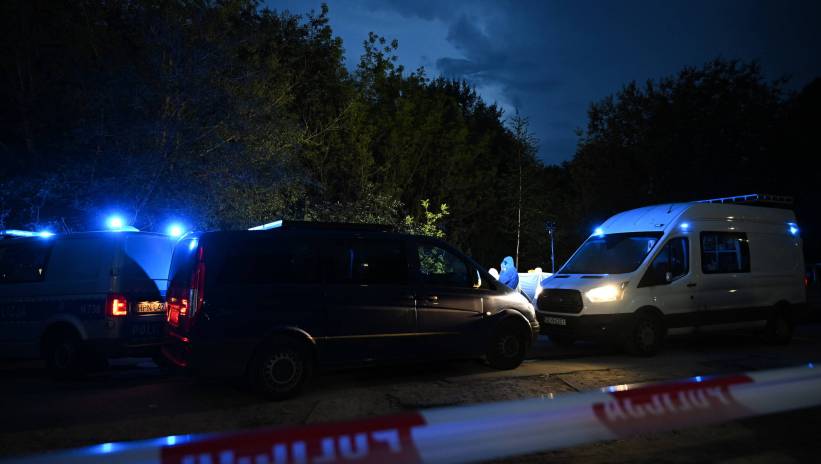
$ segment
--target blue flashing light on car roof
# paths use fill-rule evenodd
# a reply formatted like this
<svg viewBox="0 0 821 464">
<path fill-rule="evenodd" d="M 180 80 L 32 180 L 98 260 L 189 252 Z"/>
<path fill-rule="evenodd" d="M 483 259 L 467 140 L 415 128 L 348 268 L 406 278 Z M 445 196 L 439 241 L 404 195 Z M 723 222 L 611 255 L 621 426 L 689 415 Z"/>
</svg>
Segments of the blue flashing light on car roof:
<svg viewBox="0 0 821 464">
<path fill-rule="evenodd" d="M 795 236 L 796 235 L 799 233 L 799 229 L 796 223 L 788 223 L 788 229 L 791 235 Z"/>
<path fill-rule="evenodd" d="M 140 230 L 132 226 L 127 225 L 122 217 L 118 215 L 113 215 L 108 217 L 106 221 L 106 225 L 108 229 L 113 231 L 120 232 L 128 231 L 129 232 L 137 232 Z"/>
<path fill-rule="evenodd" d="M 604 235 L 604 230 L 600 227 L 596 227 L 593 233 L 594 236 L 598 236 L 600 237 Z"/>
<path fill-rule="evenodd" d="M 182 236 L 185 232 L 185 229 L 181 224 L 177 223 L 173 223 L 167 227 L 167 233 L 172 237 L 178 237 Z"/>
<path fill-rule="evenodd" d="M 49 238 L 54 236 L 55 235 L 53 232 L 47 231 L 41 231 L 37 233 L 38 236 L 42 238 Z"/>
<path fill-rule="evenodd" d="M 126 225 L 122 217 L 117 215 L 115 215 L 110 217 L 106 220 L 106 224 L 109 229 L 116 230 L 120 230 Z"/>
</svg>

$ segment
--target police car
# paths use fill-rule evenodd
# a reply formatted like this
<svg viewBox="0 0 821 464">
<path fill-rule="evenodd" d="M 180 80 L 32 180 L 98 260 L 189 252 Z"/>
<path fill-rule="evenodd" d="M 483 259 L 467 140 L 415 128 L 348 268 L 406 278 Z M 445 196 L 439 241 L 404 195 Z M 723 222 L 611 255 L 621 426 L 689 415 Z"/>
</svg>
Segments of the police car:
<svg viewBox="0 0 821 464">
<path fill-rule="evenodd" d="M 22 231 L 0 231 L 0 358 L 43 358 L 56 377 L 74 376 L 109 357 L 158 354 L 164 327 L 164 302 L 170 258 L 176 239 L 164 234 L 141 232 L 132 229 L 128 230 L 57 234 Z"/>
</svg>

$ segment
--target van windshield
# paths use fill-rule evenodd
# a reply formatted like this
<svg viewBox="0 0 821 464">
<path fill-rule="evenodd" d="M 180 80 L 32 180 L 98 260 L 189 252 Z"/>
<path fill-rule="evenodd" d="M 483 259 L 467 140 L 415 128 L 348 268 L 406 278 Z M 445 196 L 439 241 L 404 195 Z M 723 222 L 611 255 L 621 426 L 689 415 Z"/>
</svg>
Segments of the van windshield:
<svg viewBox="0 0 821 464">
<path fill-rule="evenodd" d="M 654 247 L 663 234 L 659 232 L 642 232 L 638 233 L 619 233 L 590 237 L 559 272 L 565 274 L 621 274 L 635 271 Z"/>
</svg>

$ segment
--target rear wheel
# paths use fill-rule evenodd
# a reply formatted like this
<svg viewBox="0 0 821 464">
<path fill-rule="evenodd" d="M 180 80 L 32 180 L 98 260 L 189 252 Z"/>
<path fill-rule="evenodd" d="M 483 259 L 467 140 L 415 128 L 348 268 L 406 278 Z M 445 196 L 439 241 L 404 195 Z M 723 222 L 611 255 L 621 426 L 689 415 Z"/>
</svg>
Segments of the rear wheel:
<svg viewBox="0 0 821 464">
<path fill-rule="evenodd" d="M 491 338 L 489 347 L 486 355 L 488 363 L 491 367 L 498 369 L 513 369 L 519 366 L 524 359 L 527 348 L 526 340 L 522 330 L 514 324 L 508 322 L 504 322 L 499 324 Z"/>
<path fill-rule="evenodd" d="M 254 387 L 271 398 L 277 400 L 288 398 L 297 395 L 312 372 L 312 363 L 309 351 L 304 343 L 285 339 L 279 339 L 267 343 L 260 348 L 250 366 L 250 379 Z"/>
<path fill-rule="evenodd" d="M 636 314 L 631 328 L 627 335 L 626 346 L 628 353 L 640 356 L 653 356 L 659 351 L 662 345 L 664 334 L 663 323 L 659 317 L 651 314 Z"/>
<path fill-rule="evenodd" d="M 781 345 L 789 344 L 792 338 L 794 330 L 794 325 L 788 316 L 786 308 L 777 308 L 773 315 L 767 323 L 765 330 L 765 340 L 769 343 Z"/>
<path fill-rule="evenodd" d="M 85 354 L 79 335 L 73 330 L 64 329 L 49 334 L 44 342 L 44 356 L 49 369 L 54 377 L 58 379 L 76 378 L 85 372 L 88 366 L 87 357 Z"/>
</svg>

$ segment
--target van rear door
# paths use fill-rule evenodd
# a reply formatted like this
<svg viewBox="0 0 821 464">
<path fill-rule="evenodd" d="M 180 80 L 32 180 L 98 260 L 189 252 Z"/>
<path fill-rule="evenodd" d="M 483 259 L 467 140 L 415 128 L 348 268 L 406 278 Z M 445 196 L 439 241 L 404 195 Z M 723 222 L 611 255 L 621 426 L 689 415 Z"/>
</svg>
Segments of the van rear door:
<svg viewBox="0 0 821 464">
<path fill-rule="evenodd" d="M 130 345 L 156 344 L 162 341 L 165 313 L 165 298 L 168 285 L 168 273 L 175 240 L 167 236 L 156 234 L 129 234 L 125 237 L 116 275 L 118 281 L 114 287 L 116 296 L 121 296 L 126 299 L 128 308 L 128 323 L 122 335 Z"/>
</svg>

